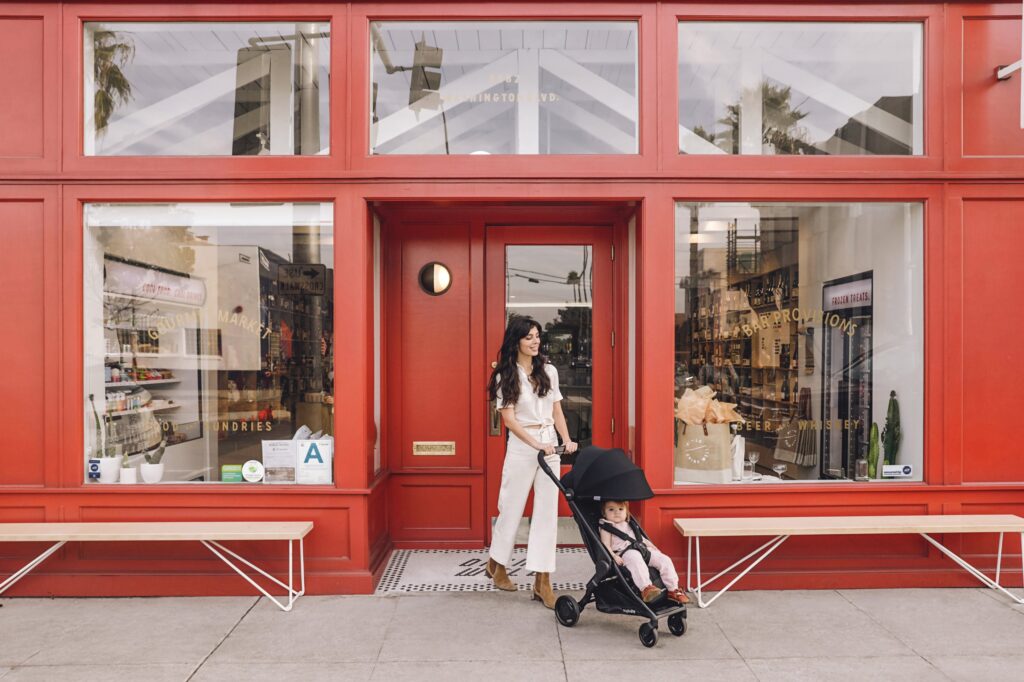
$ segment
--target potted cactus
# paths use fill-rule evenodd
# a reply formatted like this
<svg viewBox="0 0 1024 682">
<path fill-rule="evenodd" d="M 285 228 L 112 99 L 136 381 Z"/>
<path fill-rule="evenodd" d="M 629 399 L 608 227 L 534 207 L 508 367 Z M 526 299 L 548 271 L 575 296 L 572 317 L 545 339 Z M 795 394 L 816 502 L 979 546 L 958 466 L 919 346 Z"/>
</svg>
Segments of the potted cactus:
<svg viewBox="0 0 1024 682">
<path fill-rule="evenodd" d="M 123 484 L 133 484 L 137 483 L 137 470 L 129 465 L 129 454 L 126 450 L 121 457 L 121 466 L 119 482 Z"/>
<path fill-rule="evenodd" d="M 868 478 L 873 479 L 878 478 L 881 471 L 878 460 L 879 456 L 879 432 L 877 423 L 872 423 L 870 430 L 868 455 L 867 459 L 868 465 Z"/>
<path fill-rule="evenodd" d="M 885 425 L 881 433 L 882 446 L 884 451 L 884 460 L 885 464 L 896 464 L 896 460 L 902 437 L 900 419 L 899 406 L 894 389 L 890 394 Z"/>
<path fill-rule="evenodd" d="M 164 465 L 162 458 L 165 452 L 166 444 L 165 438 L 153 451 L 145 454 L 145 461 L 140 466 L 141 473 L 143 481 L 147 483 L 157 483 L 161 481 L 164 471 Z"/>
<path fill-rule="evenodd" d="M 109 419 L 105 417 L 102 422 L 96 408 L 94 395 L 90 393 L 89 398 L 93 413 L 95 433 L 94 451 L 99 456 L 99 483 L 114 483 L 118 482 L 121 466 L 121 446 L 110 442 L 106 436 L 109 432 Z"/>
</svg>

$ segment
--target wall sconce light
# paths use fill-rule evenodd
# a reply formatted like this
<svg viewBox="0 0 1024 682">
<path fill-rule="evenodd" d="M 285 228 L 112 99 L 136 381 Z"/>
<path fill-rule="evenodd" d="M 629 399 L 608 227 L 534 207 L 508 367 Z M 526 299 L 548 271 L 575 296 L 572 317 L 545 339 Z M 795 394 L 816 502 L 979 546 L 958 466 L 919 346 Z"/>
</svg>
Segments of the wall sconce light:
<svg viewBox="0 0 1024 682">
<path fill-rule="evenodd" d="M 438 296 L 447 292 L 451 285 L 452 279 L 450 271 L 445 265 L 438 262 L 432 262 L 423 266 L 419 273 L 418 279 L 421 289 L 426 293 L 433 296 Z"/>
</svg>

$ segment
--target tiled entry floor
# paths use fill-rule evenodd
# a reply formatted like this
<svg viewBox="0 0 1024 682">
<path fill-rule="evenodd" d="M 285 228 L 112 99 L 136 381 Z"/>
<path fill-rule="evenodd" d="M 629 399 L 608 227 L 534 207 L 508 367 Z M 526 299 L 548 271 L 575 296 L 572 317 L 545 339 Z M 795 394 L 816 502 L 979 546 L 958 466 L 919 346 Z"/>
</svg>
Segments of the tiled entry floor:
<svg viewBox="0 0 1024 682">
<path fill-rule="evenodd" d="M 490 591 L 495 589 L 484 571 L 488 556 L 486 549 L 473 550 L 397 550 L 393 552 L 375 594 L 380 595 L 419 592 L 443 592 Z M 557 571 L 551 575 L 554 590 L 583 591 L 595 568 L 583 547 L 570 547 L 557 549 Z M 519 585 L 520 590 L 528 590 L 532 586 L 533 575 L 525 570 L 526 548 L 516 548 L 508 569 L 511 579 Z"/>
</svg>

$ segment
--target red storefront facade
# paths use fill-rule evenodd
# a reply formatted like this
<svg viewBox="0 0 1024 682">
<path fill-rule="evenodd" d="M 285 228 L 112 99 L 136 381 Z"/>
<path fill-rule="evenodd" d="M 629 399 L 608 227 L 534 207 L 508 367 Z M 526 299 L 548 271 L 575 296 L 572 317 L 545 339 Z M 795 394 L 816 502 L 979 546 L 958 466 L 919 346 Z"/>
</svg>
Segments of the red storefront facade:
<svg viewBox="0 0 1024 682">
<path fill-rule="evenodd" d="M 671 520 L 683 516 L 1024 513 L 1024 462 L 1012 452 L 1014 411 L 1024 363 L 1012 342 L 1024 329 L 1011 304 L 1024 292 L 1015 252 L 1024 246 L 1024 132 L 1020 124 L 1020 74 L 999 83 L 994 70 L 1020 58 L 1021 8 L 1013 3 L 499 3 L 173 3 L 10 3 L 0 6 L 0 86 L 0 223 L 7 232 L 3 286 L 8 324 L 1 356 L 8 359 L 0 389 L 5 405 L 0 450 L 0 521 L 311 520 L 316 525 L 306 544 L 307 589 L 313 594 L 370 593 L 394 548 L 473 548 L 487 545 L 505 438 L 491 427 L 484 386 L 510 302 L 500 285 L 510 277 L 504 255 L 511 247 L 580 242 L 594 260 L 590 335 L 596 340 L 588 360 L 588 438 L 630 450 L 658 496 L 640 506 L 644 527 L 681 566 L 687 552 Z M 110 485 L 87 480 L 89 339 L 88 232 L 91 206 L 262 204 L 328 204 L 336 249 L 331 249 L 331 404 L 323 431 L 334 436 L 333 484 L 285 486 L 181 483 Z M 919 392 L 902 396 L 919 449 L 914 481 L 784 481 L 784 485 L 683 485 L 674 472 L 673 378 L 684 364 L 710 364 L 689 347 L 698 313 L 678 301 L 680 205 L 710 205 L 750 204 L 766 215 L 773 206 L 910 205 L 919 229 L 918 303 L 906 307 L 924 322 L 906 335 L 919 347 Z M 635 34 L 635 148 L 627 153 L 393 153 L 380 146 L 371 25 L 429 22 L 625 22 Z M 276 155 L 89 154 L 83 31 L 89 23 L 276 22 L 330 25 L 329 90 L 320 126 L 329 133 L 318 152 Z M 920 62 L 912 150 L 905 154 L 680 153 L 680 23 L 915 25 Z M 10 591 L 12 595 L 204 595 L 244 593 L 246 586 L 200 549 L 94 544 L 68 546 Z M 918 538 L 794 539 L 744 581 L 751 589 L 970 585 L 972 580 Z M 452 288 L 441 297 L 418 297 L 417 275 L 427 261 L 442 261 L 452 273 Z M 979 568 L 995 566 L 995 542 L 952 536 L 945 543 Z M 726 565 L 754 542 L 708 543 L 704 561 Z M 0 572 L 11 573 L 39 551 L 32 547 L 0 546 Z M 420 441 L 451 444 L 446 456 L 421 458 L 411 444 Z M 1022 548 L 1012 537 L 1006 548 L 1011 586 Z M 274 547 L 255 547 L 252 553 L 276 569 Z M 794 351 L 791 372 L 812 368 Z"/>
</svg>

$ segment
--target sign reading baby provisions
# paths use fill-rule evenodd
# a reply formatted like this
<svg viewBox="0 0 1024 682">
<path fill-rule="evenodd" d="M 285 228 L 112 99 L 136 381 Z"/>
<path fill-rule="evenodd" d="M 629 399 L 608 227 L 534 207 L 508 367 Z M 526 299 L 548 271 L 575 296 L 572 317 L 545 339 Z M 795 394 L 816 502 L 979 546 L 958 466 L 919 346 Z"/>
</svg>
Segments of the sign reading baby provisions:
<svg viewBox="0 0 1024 682">
<path fill-rule="evenodd" d="M 317 440 L 295 440 L 296 454 L 296 482 L 300 484 L 332 484 L 332 477 L 333 441 L 329 439 L 321 439 Z"/>
</svg>

